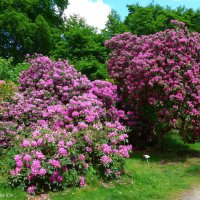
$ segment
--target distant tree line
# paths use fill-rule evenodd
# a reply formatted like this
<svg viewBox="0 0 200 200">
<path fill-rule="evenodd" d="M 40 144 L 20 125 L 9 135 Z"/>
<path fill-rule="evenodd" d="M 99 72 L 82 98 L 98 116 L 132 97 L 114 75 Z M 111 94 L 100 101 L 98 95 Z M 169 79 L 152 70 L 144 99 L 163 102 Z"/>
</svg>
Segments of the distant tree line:
<svg viewBox="0 0 200 200">
<path fill-rule="evenodd" d="M 147 35 L 162 31 L 168 28 L 172 28 L 169 22 L 174 19 L 184 22 L 188 28 L 192 31 L 200 32 L 200 9 L 196 10 L 179 7 L 175 9 L 168 7 L 163 7 L 159 5 L 151 4 L 145 7 L 135 4 L 127 6 L 129 12 L 123 21 L 116 11 L 112 10 L 108 17 L 106 25 L 104 29 L 100 31 L 86 23 L 84 19 L 75 15 L 66 19 L 63 15 L 65 9 L 67 9 L 68 1 L 64 0 L 1 0 L 0 5 L 0 57 L 6 59 L 13 58 L 13 67 L 18 63 L 23 62 L 26 54 L 32 54 L 37 53 L 49 56 L 53 59 L 66 59 L 80 71 L 88 76 L 91 80 L 98 79 L 108 79 L 108 74 L 106 68 L 106 63 L 109 51 L 104 45 L 104 42 L 117 34 L 128 32 L 139 35 Z"/>
</svg>

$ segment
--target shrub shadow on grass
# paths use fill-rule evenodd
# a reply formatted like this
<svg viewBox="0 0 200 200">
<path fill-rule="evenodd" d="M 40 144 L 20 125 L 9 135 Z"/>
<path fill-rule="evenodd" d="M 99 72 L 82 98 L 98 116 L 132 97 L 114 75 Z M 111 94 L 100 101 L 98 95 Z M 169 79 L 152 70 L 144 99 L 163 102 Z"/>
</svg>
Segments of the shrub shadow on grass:
<svg viewBox="0 0 200 200">
<path fill-rule="evenodd" d="M 200 175 L 200 165 L 194 165 L 192 166 L 187 169 L 187 173 L 191 175 Z"/>
<path fill-rule="evenodd" d="M 130 156 L 133 157 L 139 160 L 144 161 L 144 156 L 145 154 L 150 155 L 150 162 L 154 162 L 162 164 L 171 164 L 179 162 L 183 162 L 187 161 L 188 158 L 200 158 L 200 143 L 190 144 L 184 144 L 184 143 L 178 135 L 172 134 L 167 134 L 163 139 L 163 146 L 161 150 L 156 150 L 152 147 L 147 147 L 146 149 L 142 150 L 135 150 L 135 152 L 133 148 L 133 154 Z"/>
</svg>

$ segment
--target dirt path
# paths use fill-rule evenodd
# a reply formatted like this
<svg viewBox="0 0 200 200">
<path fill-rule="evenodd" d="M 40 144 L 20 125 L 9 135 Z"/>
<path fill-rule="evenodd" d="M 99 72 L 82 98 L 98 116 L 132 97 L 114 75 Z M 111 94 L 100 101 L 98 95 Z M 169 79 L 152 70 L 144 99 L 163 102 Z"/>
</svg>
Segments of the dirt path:
<svg viewBox="0 0 200 200">
<path fill-rule="evenodd" d="M 200 186 L 197 186 L 195 187 L 191 190 L 187 191 L 180 195 L 178 199 L 176 200 L 200 200 Z"/>
</svg>

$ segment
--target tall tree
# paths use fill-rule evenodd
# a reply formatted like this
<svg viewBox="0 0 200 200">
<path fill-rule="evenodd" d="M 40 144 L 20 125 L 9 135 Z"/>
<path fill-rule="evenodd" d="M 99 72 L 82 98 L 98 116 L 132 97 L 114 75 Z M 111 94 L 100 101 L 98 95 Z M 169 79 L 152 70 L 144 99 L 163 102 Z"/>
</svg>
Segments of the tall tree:
<svg viewBox="0 0 200 200">
<path fill-rule="evenodd" d="M 67 6 L 68 2 L 67 0 L 1 0 L 0 5 L 0 56 L 6 58 L 10 57 L 14 57 L 15 63 L 23 60 L 25 54 L 30 53 L 41 53 L 47 55 L 50 50 L 52 40 L 51 36 L 55 31 L 55 29 L 60 29 L 64 23 L 62 15 L 64 10 Z"/>
<path fill-rule="evenodd" d="M 109 15 L 108 14 L 108 19 L 105 25 L 105 27 L 102 32 L 103 33 L 109 38 L 110 38 L 116 35 L 117 34 L 123 33 L 128 31 L 128 29 L 126 25 L 124 24 L 116 10 L 112 9 Z"/>
<path fill-rule="evenodd" d="M 57 42 L 55 48 L 51 52 L 51 56 L 56 59 L 58 58 L 67 59 L 76 67 L 76 69 L 87 75 L 91 80 L 98 79 L 105 79 L 108 75 L 106 70 L 106 66 L 105 64 L 108 53 L 104 45 L 105 38 L 103 34 L 97 32 L 95 28 L 87 24 L 84 19 L 76 15 L 70 17 L 66 20 L 64 30 L 59 42 Z"/>
<path fill-rule="evenodd" d="M 196 31 L 199 32 L 200 30 L 200 10 L 187 9 L 184 7 L 178 7 L 177 9 L 173 9 L 169 7 L 163 7 L 159 5 L 151 4 L 145 7 L 141 6 L 138 4 L 134 4 L 132 5 L 128 5 L 129 14 L 126 17 L 124 22 L 126 26 L 130 29 L 132 33 L 139 35 L 146 35 L 155 33 L 161 31 L 163 31 L 168 28 L 172 28 L 171 24 L 170 23 L 171 20 L 178 20 L 184 22 L 188 28 L 192 31 Z"/>
</svg>

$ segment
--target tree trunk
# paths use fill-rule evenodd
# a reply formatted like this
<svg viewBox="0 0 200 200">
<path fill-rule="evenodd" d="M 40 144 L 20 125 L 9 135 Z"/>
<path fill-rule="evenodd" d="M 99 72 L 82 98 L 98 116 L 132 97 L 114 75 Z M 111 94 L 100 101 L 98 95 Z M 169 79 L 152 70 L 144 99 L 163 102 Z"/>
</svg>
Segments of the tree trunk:
<svg viewBox="0 0 200 200">
<path fill-rule="evenodd" d="M 162 148 L 162 144 L 163 134 L 161 133 L 157 133 L 156 138 L 157 136 L 157 143 L 155 147 L 157 150 L 161 150 Z"/>
<path fill-rule="evenodd" d="M 154 130 L 154 134 L 156 135 L 156 142 L 155 149 L 160 150 L 163 148 L 163 138 L 164 134 L 166 134 L 173 128 L 170 126 L 166 126 L 168 127 L 158 129 L 157 132 Z"/>
<path fill-rule="evenodd" d="M 186 121 L 185 118 L 181 118 L 181 122 L 180 133 L 181 137 L 182 136 L 184 143 L 187 143 L 187 136 L 185 130 L 185 125 Z"/>
</svg>

